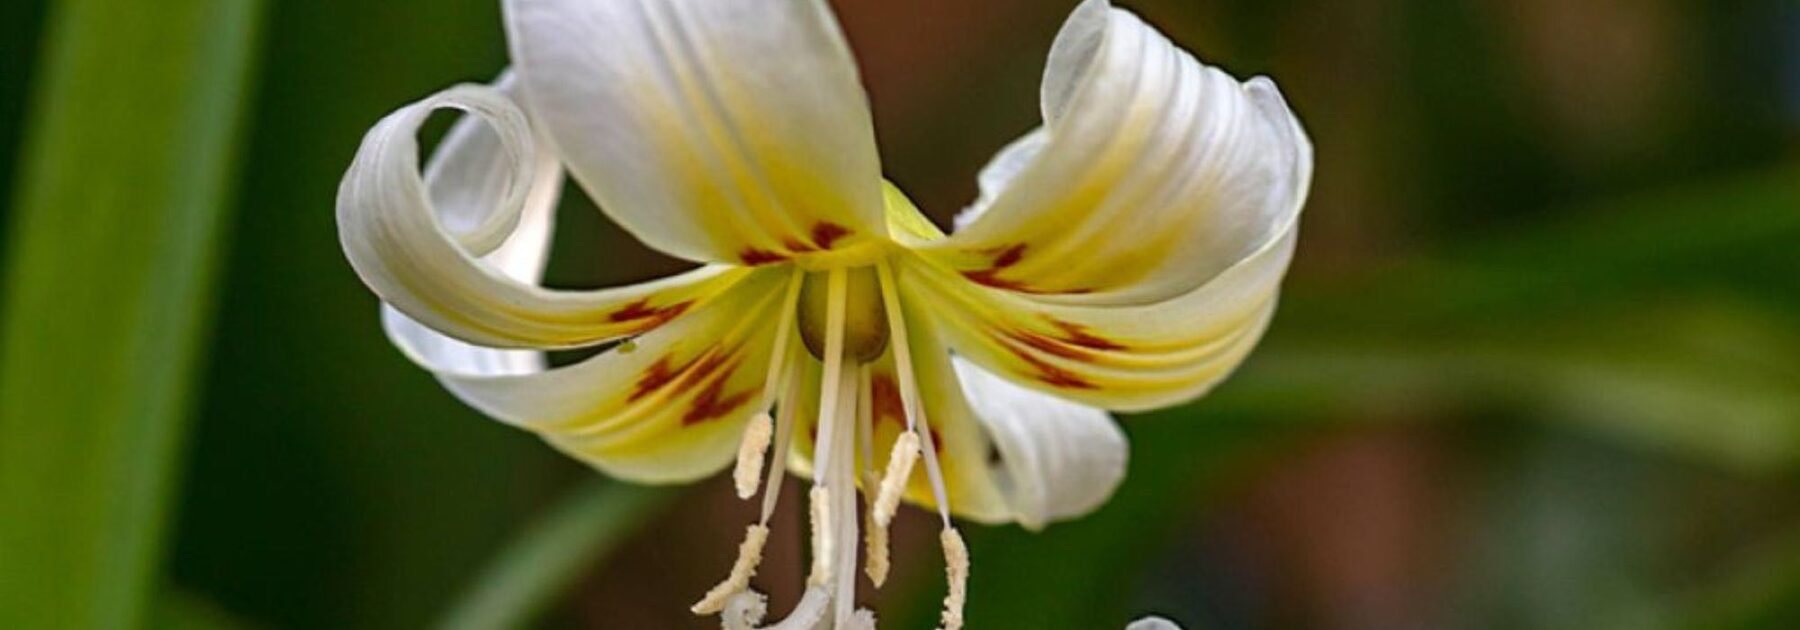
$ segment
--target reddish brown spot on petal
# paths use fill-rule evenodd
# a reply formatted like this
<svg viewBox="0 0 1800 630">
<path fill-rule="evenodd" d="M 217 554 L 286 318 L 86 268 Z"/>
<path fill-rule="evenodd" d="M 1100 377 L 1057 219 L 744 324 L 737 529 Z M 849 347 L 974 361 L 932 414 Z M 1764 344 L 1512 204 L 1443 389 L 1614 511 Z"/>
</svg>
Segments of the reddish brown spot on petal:
<svg viewBox="0 0 1800 630">
<path fill-rule="evenodd" d="M 628 397 L 628 401 L 635 402 L 642 398 L 663 388 L 673 381 L 681 371 L 672 366 L 672 360 L 670 356 L 662 356 L 644 372 L 640 376 L 634 387 L 633 391 Z"/>
<path fill-rule="evenodd" d="M 850 234 L 851 230 L 844 226 L 829 222 L 819 222 L 814 225 L 811 232 L 811 241 L 822 249 L 831 249 L 834 243 L 841 238 Z"/>
<path fill-rule="evenodd" d="M 1036 377 L 1041 381 L 1058 388 L 1090 390 L 1099 387 L 1076 373 L 1047 363 L 1039 359 L 1034 358 L 1026 360 L 1041 372 Z"/>
<path fill-rule="evenodd" d="M 982 255 L 990 255 L 994 257 L 986 269 L 966 269 L 959 272 L 966 278 L 981 285 L 1028 294 L 1083 294 L 1093 292 L 1092 288 L 1054 289 L 1035 288 L 1020 280 L 1000 278 L 999 272 L 1015 265 L 1022 260 L 1028 247 L 1026 243 L 978 250 L 973 252 Z"/>
<path fill-rule="evenodd" d="M 1007 337 L 1032 348 L 1059 357 L 1086 362 L 1092 362 L 1094 356 L 1090 353 L 1079 348 L 1071 346 L 1068 342 L 1032 331 L 1026 330 L 1008 330 L 1001 333 Z"/>
<path fill-rule="evenodd" d="M 871 378 L 870 394 L 871 398 L 871 410 L 873 414 L 873 424 L 878 424 L 883 421 L 892 420 L 898 425 L 905 427 L 905 410 L 898 386 L 893 378 L 886 374 L 874 374 Z"/>
<path fill-rule="evenodd" d="M 1026 244 L 1016 244 L 1002 250 L 992 263 L 991 267 L 994 269 L 1000 269 L 1009 267 L 1019 262 L 1022 258 L 1027 246 Z"/>
<path fill-rule="evenodd" d="M 899 388 L 891 375 L 880 373 L 872 375 L 870 391 L 871 401 L 871 410 L 874 415 L 871 425 L 877 425 L 884 421 L 892 421 L 903 430 L 906 425 L 905 411 Z M 941 455 L 945 447 L 940 432 L 935 428 L 928 428 L 934 452 Z"/>
<path fill-rule="evenodd" d="M 1063 334 L 1062 341 L 1087 348 L 1098 350 L 1125 350 L 1127 346 L 1101 336 L 1091 333 L 1087 327 L 1079 324 L 1059 320 L 1045 316 L 1051 324 L 1062 330 Z"/>
<path fill-rule="evenodd" d="M 1022 281 L 1002 278 L 998 277 L 999 269 L 989 269 L 977 270 L 961 270 L 960 273 L 966 278 L 981 285 L 1023 293 L 1040 295 L 1059 294 L 1080 294 L 1091 293 L 1093 289 L 1083 288 L 1061 290 L 1034 288 Z"/>
<path fill-rule="evenodd" d="M 710 348 L 684 363 L 677 365 L 671 355 L 661 357 L 641 374 L 627 400 L 633 402 L 672 387 L 672 394 L 679 394 L 699 386 L 711 376 L 725 368 L 723 378 L 736 368 L 736 358 L 739 348 Z"/>
<path fill-rule="evenodd" d="M 794 237 L 785 237 L 782 242 L 784 247 L 790 251 L 796 253 L 804 253 L 817 251 L 816 248 Z"/>
<path fill-rule="evenodd" d="M 757 388 L 750 388 L 727 396 L 724 391 L 729 378 L 738 365 L 734 363 L 715 379 L 692 400 L 689 410 L 682 416 L 682 426 L 691 426 L 699 423 L 724 417 L 751 401 L 758 393 Z"/>
<path fill-rule="evenodd" d="M 739 257 L 742 262 L 749 266 L 755 266 L 779 262 L 787 260 L 787 256 L 782 254 L 766 250 L 755 248 L 746 248 L 740 252 Z"/>
<path fill-rule="evenodd" d="M 689 364 L 678 388 L 683 391 L 690 389 L 731 363 L 731 367 L 735 369 L 735 362 L 731 362 L 733 352 L 719 351 L 715 349 L 702 354 Z"/>
<path fill-rule="evenodd" d="M 961 274 L 968 279 L 978 284 L 991 287 L 1030 293 L 1034 292 L 1022 282 L 997 277 L 998 269 L 984 269 L 982 270 L 961 270 Z"/>
<path fill-rule="evenodd" d="M 644 332 L 660 326 L 679 316 L 692 306 L 692 300 L 684 301 L 660 307 L 650 307 L 648 297 L 634 302 L 609 315 L 608 320 L 614 322 L 640 322 L 633 329 L 637 332 Z"/>
<path fill-rule="evenodd" d="M 1033 353 L 1031 349 L 1002 341 L 1001 345 L 1021 360 L 1031 365 L 1037 372 L 1034 377 L 1047 384 L 1064 389 L 1098 389 L 1097 385 L 1087 380 L 1077 373 L 1053 364 Z"/>
</svg>

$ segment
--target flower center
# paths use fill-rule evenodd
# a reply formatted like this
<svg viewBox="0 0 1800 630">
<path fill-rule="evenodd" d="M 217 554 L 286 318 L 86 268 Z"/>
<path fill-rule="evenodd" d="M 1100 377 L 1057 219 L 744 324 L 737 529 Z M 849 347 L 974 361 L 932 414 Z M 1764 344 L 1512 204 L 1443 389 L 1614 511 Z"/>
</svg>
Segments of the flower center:
<svg viewBox="0 0 1800 630">
<path fill-rule="evenodd" d="M 845 357 L 856 363 L 871 362 L 880 357 L 886 348 L 889 338 L 889 324 L 879 279 L 874 266 L 863 266 L 846 269 L 844 333 Z M 797 314 L 800 333 L 805 346 L 814 357 L 824 360 L 827 355 L 828 315 L 830 300 L 827 271 L 806 272 L 800 292 Z"/>
<path fill-rule="evenodd" d="M 761 518 L 749 527 L 729 575 L 690 609 L 697 614 L 719 614 L 726 630 L 755 630 L 767 608 L 765 598 L 749 588 L 769 535 L 768 523 L 777 501 L 797 421 L 796 412 L 805 388 L 796 359 L 801 345 L 820 360 L 812 462 L 813 485 L 808 496 L 812 534 L 812 565 L 802 599 L 786 619 L 761 630 L 795 630 L 825 626 L 842 630 L 874 630 L 873 613 L 855 606 L 858 530 L 866 531 L 866 574 L 877 589 L 885 582 L 890 567 L 887 531 L 916 463 L 923 463 L 943 527 L 940 534 L 949 586 L 942 616 L 943 630 L 960 630 L 968 573 L 968 550 L 951 522 L 944 477 L 919 392 L 893 270 L 879 258 L 871 265 L 842 266 L 823 271 L 796 266 L 788 286 L 762 398 L 763 409 L 746 424 L 733 473 L 739 498 L 748 499 L 764 488 Z M 889 369 L 905 416 L 906 430 L 895 439 L 883 470 L 878 470 L 874 449 L 874 372 Z M 759 483 L 767 451 L 774 448 L 766 483 Z M 801 331 L 802 343 L 792 344 L 790 323 Z M 779 418 L 768 413 L 782 389 Z M 858 495 L 866 512 L 858 516 Z"/>
</svg>

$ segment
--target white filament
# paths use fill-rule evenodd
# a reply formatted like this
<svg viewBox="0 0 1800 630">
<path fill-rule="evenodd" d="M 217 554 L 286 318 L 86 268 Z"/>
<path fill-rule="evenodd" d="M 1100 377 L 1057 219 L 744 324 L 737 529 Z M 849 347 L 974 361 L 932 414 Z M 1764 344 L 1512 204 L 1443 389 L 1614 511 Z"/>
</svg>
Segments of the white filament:
<svg viewBox="0 0 1800 630">
<path fill-rule="evenodd" d="M 724 630 L 816 630 L 824 619 L 826 608 L 831 602 L 831 595 L 822 588 L 814 586 L 806 589 L 801 600 L 787 618 L 773 625 L 758 628 L 755 624 L 759 623 L 766 612 L 766 597 L 754 591 L 742 592 L 732 599 L 721 619 Z"/>
<path fill-rule="evenodd" d="M 815 439 L 815 486 L 831 469 L 837 424 L 834 420 L 838 413 L 844 367 L 845 328 L 847 289 L 847 273 L 841 269 L 834 269 L 828 272 L 827 313 L 827 330 L 819 412 L 818 432 Z"/>
<path fill-rule="evenodd" d="M 793 434 L 796 411 L 795 407 L 801 391 L 801 381 L 796 375 L 798 365 L 787 370 L 783 378 L 786 383 L 781 405 L 776 416 L 774 450 L 767 483 L 759 522 L 766 525 L 771 517 L 780 496 L 787 466 L 787 461 Z M 793 351 L 791 347 L 784 351 Z"/>
<path fill-rule="evenodd" d="M 856 502 L 854 436 L 856 432 L 856 418 L 858 385 L 856 378 L 862 371 L 859 365 L 857 369 L 847 370 L 840 384 L 840 406 L 837 422 L 845 424 L 838 432 L 834 446 L 837 453 L 829 481 L 835 491 L 835 525 L 838 544 L 834 577 L 836 581 L 834 627 L 843 627 L 848 624 L 855 607 L 855 573 L 858 533 Z"/>
</svg>

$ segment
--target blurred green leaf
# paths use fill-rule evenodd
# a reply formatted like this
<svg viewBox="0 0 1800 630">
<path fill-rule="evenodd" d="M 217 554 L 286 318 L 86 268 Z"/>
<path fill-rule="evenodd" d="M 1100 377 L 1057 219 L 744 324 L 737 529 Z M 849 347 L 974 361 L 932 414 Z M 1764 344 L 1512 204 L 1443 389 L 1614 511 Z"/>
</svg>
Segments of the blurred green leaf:
<svg viewBox="0 0 1800 630">
<path fill-rule="evenodd" d="M 475 579 L 440 622 L 440 627 L 450 630 L 485 630 L 524 627 L 563 594 L 583 572 L 600 563 L 635 531 L 661 512 L 661 508 L 676 494 L 672 489 L 647 487 L 591 479 L 514 538 Z"/>
<path fill-rule="evenodd" d="M 247 630 L 259 627 L 219 607 L 216 603 L 192 592 L 183 590 L 175 590 L 166 593 L 158 599 L 148 626 L 153 630 Z"/>
<path fill-rule="evenodd" d="M 1654 300 L 1673 294 L 1691 298 L 1696 291 L 1728 292 L 1763 305 L 1800 313 L 1800 257 L 1792 255 L 1794 243 L 1800 240 L 1799 168 L 1785 167 L 1629 194 L 1622 197 L 1563 207 L 1549 219 L 1483 236 L 1453 241 L 1425 255 L 1390 260 L 1351 276 L 1291 282 L 1282 306 L 1282 326 L 1308 331 L 1357 327 L 1405 331 L 1424 325 L 1493 325 L 1580 316 L 1589 304 L 1627 299 Z"/>
<path fill-rule="evenodd" d="M 1272 336 L 1235 383 L 1284 404 L 1311 399 L 1321 407 L 1387 401 L 1415 406 L 1421 401 L 1531 403 L 1552 418 L 1588 425 L 1615 437 L 1752 468 L 1791 466 L 1800 454 L 1800 306 L 1800 258 L 1791 254 L 1800 237 L 1800 194 L 1791 167 L 1573 207 L 1560 214 L 1572 217 L 1461 245 L 1456 250 L 1388 265 L 1331 285 L 1291 287 Z"/>
<path fill-rule="evenodd" d="M 1656 460 L 1552 426 L 1526 432 L 1515 442 L 1492 450 L 1486 467 L 1458 488 L 1466 501 L 1458 518 L 1467 521 L 1465 554 L 1449 564 L 1448 625 L 1456 627 L 1579 628 L 1622 630 L 1650 627 L 1657 616 L 1654 595 L 1661 586 L 1656 563 L 1679 519 L 1666 518 L 1669 500 L 1657 482 L 1666 481 Z"/>
<path fill-rule="evenodd" d="M 1794 530 L 1781 537 L 1753 547 L 1740 559 L 1730 573 L 1687 600 L 1687 607 L 1668 627 L 1696 630 L 1786 628 L 1800 627 L 1800 530 Z"/>
<path fill-rule="evenodd" d="M 4 324 L 0 324 L 0 559 L 0 628 L 122 628 L 142 625 L 156 579 L 197 347 L 208 322 L 218 239 L 254 45 L 260 3 L 249 0 L 169 0 L 157 2 L 70 0 L 52 6 L 24 150 L 6 271 Z"/>
<path fill-rule="evenodd" d="M 1358 408 L 1380 417 L 1383 411 L 1482 404 L 1525 405 L 1546 421 L 1571 423 L 1626 442 L 1693 456 L 1747 470 L 1792 468 L 1800 459 L 1800 365 L 1800 336 L 1787 320 L 1748 304 L 1698 300 L 1663 305 L 1590 305 L 1582 318 L 1558 318 L 1521 329 L 1476 323 L 1402 335 L 1396 330 L 1336 336 L 1295 333 L 1270 343 L 1241 377 L 1247 395 L 1287 396 L 1286 405 L 1308 400 L 1320 409 Z"/>
<path fill-rule="evenodd" d="M 307 0 L 270 4 L 250 149 L 244 157 L 243 212 L 237 214 L 208 374 L 188 467 L 173 573 L 183 583 L 231 609 L 275 627 L 420 628 L 433 622 L 497 545 L 574 474 L 593 475 L 527 432 L 486 419 L 444 391 L 434 378 L 395 351 L 378 325 L 377 301 L 342 256 L 333 209 L 338 183 L 365 133 L 383 114 L 457 82 L 488 80 L 506 63 L 498 3 L 492 0 Z M 433 121 L 440 131 L 454 116 L 446 111 Z"/>
</svg>

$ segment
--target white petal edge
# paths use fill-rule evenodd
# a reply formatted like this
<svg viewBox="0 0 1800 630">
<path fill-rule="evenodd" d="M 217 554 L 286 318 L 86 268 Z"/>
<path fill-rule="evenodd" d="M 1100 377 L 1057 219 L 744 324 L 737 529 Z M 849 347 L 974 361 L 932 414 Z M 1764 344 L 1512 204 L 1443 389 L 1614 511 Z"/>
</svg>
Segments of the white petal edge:
<svg viewBox="0 0 1800 630">
<path fill-rule="evenodd" d="M 662 306 L 679 301 L 691 306 L 718 293 L 742 276 L 742 272 L 713 266 L 650 283 L 593 291 L 550 290 L 516 278 L 507 271 L 477 258 L 503 243 L 495 234 L 510 234 L 533 202 L 556 180 L 546 174 L 548 155 L 539 150 L 526 117 L 502 92 L 486 86 L 461 84 L 404 107 L 382 119 L 367 134 L 340 187 L 337 206 L 340 241 L 356 273 L 385 302 L 417 322 L 459 340 L 480 346 L 541 349 L 585 346 L 642 331 L 644 322 L 613 317 L 634 304 Z M 498 140 L 502 161 L 509 170 L 503 194 L 494 193 L 491 161 L 471 160 L 484 168 L 439 170 L 440 178 L 429 191 L 418 170 L 417 130 L 434 110 L 460 109 L 487 126 Z M 458 207 L 457 217 L 488 216 L 476 222 L 479 226 L 508 225 L 507 230 L 477 228 L 466 241 L 448 231 L 433 203 L 433 192 L 458 201 L 501 200 L 489 216 Z M 449 183 L 446 172 L 478 174 L 480 181 L 459 186 Z M 501 257 L 542 254 L 522 245 Z M 479 134 L 467 141 L 481 143 Z"/>
<path fill-rule="evenodd" d="M 1040 126 L 1015 140 L 998 152 L 978 174 L 979 198 L 954 218 L 954 227 L 960 230 L 971 224 L 982 215 L 1018 174 L 1033 163 L 1048 141 L 1048 133 Z"/>
<path fill-rule="evenodd" d="M 435 150 L 425 169 L 425 182 L 433 205 L 446 229 L 454 233 L 475 233 L 494 216 L 501 216 L 511 170 L 499 134 L 476 117 L 465 115 L 455 123 Z M 382 324 L 391 342 L 413 361 L 431 372 L 466 375 L 527 374 L 544 370 L 544 354 L 536 351 L 490 348 L 467 343 L 439 333 L 384 303 L 381 310 Z M 514 280 L 534 285 L 540 282 L 554 232 L 555 210 L 562 191 L 563 170 L 548 150 L 535 151 L 532 183 L 512 232 L 496 247 L 480 259 Z M 509 69 L 491 84 L 500 92 L 517 99 L 515 76 Z"/>
<path fill-rule="evenodd" d="M 1125 630 L 1182 630 L 1181 626 L 1165 618 L 1154 616 L 1149 616 L 1134 621 L 1127 625 Z"/>
<path fill-rule="evenodd" d="M 1125 476 L 1128 452 L 1126 437 L 1107 412 L 1021 387 L 968 361 L 956 357 L 954 368 L 968 403 L 1000 453 L 1003 468 L 997 471 L 1000 489 L 1021 525 L 1036 531 L 1052 521 L 1077 517 L 1095 510 L 1111 496 Z"/>
<path fill-rule="evenodd" d="M 831 250 L 831 239 L 814 239 L 820 225 L 831 224 L 852 231 L 841 239 L 849 243 L 885 233 L 878 161 L 871 119 L 854 62 L 829 8 L 820 0 L 737 0 L 729 2 L 668 2 L 660 0 L 507 0 L 504 4 L 509 43 L 535 118 L 545 125 L 571 173 L 612 218 L 647 244 L 675 256 L 698 261 L 751 262 L 800 253 L 791 243 Z"/>
</svg>

